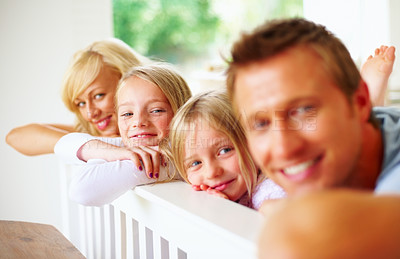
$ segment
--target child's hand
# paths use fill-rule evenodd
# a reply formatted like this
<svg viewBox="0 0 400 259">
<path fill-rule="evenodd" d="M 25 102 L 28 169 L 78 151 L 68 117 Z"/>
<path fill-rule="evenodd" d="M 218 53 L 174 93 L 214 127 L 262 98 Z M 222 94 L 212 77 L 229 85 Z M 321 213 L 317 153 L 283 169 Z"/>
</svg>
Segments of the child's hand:
<svg viewBox="0 0 400 259">
<path fill-rule="evenodd" d="M 205 191 L 209 194 L 211 194 L 225 199 L 229 199 L 229 197 L 225 194 L 222 192 L 212 188 L 207 185 L 202 184 L 200 185 L 192 185 L 192 188 L 196 191 Z"/>
<path fill-rule="evenodd" d="M 128 159 L 132 160 L 140 171 L 142 168 L 141 163 L 143 163 L 144 167 L 149 178 L 158 178 L 159 176 L 160 169 L 160 165 L 164 166 L 168 165 L 167 164 L 165 157 L 157 150 L 155 150 L 149 147 L 143 146 L 138 146 L 136 147 L 132 147 L 128 150 L 132 152 L 131 153 L 130 157 L 126 159 Z"/>
<path fill-rule="evenodd" d="M 202 190 L 199 185 L 192 185 L 192 188 L 196 191 L 202 191 Z"/>
<path fill-rule="evenodd" d="M 131 160 L 141 172 L 145 168 L 146 173 L 149 178 L 158 178 L 160 170 L 160 163 L 165 166 L 166 164 L 163 157 L 160 152 L 157 151 L 148 147 L 138 147 L 128 148 L 116 146 L 99 140 L 91 140 L 86 143 L 79 149 L 78 154 L 78 158 L 84 161 L 91 159 L 103 159 L 107 161 L 127 160 Z"/>
<path fill-rule="evenodd" d="M 229 197 L 227 195 L 220 191 L 215 189 L 209 188 L 206 190 L 208 194 L 214 195 L 225 199 L 229 199 Z"/>
<path fill-rule="evenodd" d="M 211 188 L 207 185 L 202 184 L 200 185 L 193 185 L 192 183 L 192 188 L 196 191 L 207 191 L 207 189 Z"/>
</svg>

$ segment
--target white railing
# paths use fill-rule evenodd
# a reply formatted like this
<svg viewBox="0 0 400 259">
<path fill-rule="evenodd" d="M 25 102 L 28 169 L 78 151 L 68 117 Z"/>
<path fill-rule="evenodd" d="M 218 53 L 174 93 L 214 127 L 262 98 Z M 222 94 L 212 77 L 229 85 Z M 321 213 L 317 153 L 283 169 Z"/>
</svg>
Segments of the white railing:
<svg viewBox="0 0 400 259">
<path fill-rule="evenodd" d="M 64 216 L 64 228 L 63 232 L 80 251 L 88 258 L 167 258 L 171 259 L 194 258 L 247 258 L 257 258 L 257 237 L 262 225 L 262 217 L 258 212 L 233 202 L 209 195 L 204 192 L 194 192 L 188 184 L 181 182 L 174 182 L 142 186 L 126 193 L 111 204 L 100 207 L 88 207 L 82 206 L 68 200 L 66 193 L 71 167 L 61 165 L 62 179 L 62 184 Z"/>
</svg>

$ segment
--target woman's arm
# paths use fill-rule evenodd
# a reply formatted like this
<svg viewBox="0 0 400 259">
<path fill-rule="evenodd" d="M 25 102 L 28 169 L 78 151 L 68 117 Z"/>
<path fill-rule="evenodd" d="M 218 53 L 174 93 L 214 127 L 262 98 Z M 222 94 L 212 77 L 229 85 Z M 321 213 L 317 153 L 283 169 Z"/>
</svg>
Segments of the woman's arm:
<svg viewBox="0 0 400 259">
<path fill-rule="evenodd" d="M 114 161 L 110 162 L 100 159 L 93 159 L 88 161 L 85 165 L 82 165 L 80 170 L 77 174 L 73 176 L 69 189 L 69 195 L 72 200 L 86 206 L 101 206 L 110 203 L 124 193 L 129 190 L 139 185 L 152 183 L 169 179 L 167 169 L 164 167 L 161 169 L 159 179 L 148 178 L 144 170 L 139 171 L 131 160 Z M 169 170 L 173 170 L 171 167 Z"/>
<path fill-rule="evenodd" d="M 53 153 L 54 147 L 58 140 L 63 136 L 68 133 L 73 131 L 73 126 L 66 125 L 34 124 L 30 124 L 23 126 L 12 129 L 6 136 L 6 142 L 12 147 L 19 152 L 25 155 L 32 156 Z"/>
</svg>

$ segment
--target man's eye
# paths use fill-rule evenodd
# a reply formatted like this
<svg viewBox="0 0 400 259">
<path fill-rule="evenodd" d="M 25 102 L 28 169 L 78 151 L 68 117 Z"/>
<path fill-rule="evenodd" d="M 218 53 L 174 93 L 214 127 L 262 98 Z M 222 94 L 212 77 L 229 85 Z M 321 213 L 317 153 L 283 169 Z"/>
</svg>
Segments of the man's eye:
<svg viewBox="0 0 400 259">
<path fill-rule="evenodd" d="M 298 107 L 294 109 L 290 110 L 289 115 L 292 116 L 300 116 L 305 115 L 314 114 L 316 110 L 315 107 L 314 107 L 310 105 L 306 105 L 304 106 Z"/>
<path fill-rule="evenodd" d="M 256 119 L 253 124 L 253 129 L 256 130 L 260 130 L 267 129 L 269 125 L 270 124 L 268 120 L 262 119 Z"/>
</svg>

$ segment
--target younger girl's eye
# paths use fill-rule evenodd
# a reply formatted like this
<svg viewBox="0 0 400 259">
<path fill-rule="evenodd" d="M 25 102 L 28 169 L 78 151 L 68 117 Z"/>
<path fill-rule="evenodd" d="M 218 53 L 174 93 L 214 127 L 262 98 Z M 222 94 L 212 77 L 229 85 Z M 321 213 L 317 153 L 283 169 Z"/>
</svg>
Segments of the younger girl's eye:
<svg viewBox="0 0 400 259">
<path fill-rule="evenodd" d="M 218 153 L 218 155 L 222 155 L 227 153 L 233 150 L 235 148 L 231 147 L 225 147 L 221 149 L 220 150 Z"/>
<path fill-rule="evenodd" d="M 199 161 L 193 161 L 193 162 L 189 164 L 189 168 L 197 166 L 201 164 L 201 162 Z"/>
</svg>

